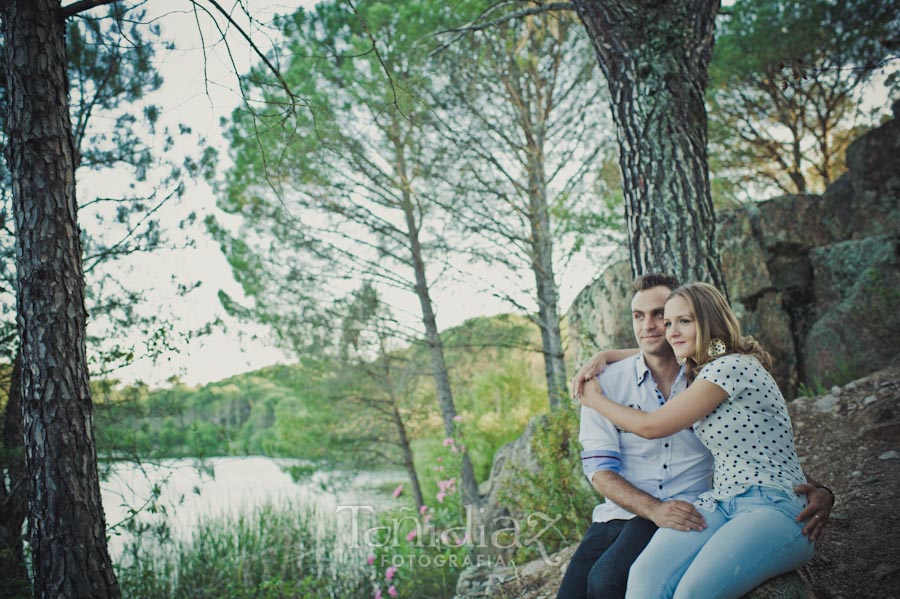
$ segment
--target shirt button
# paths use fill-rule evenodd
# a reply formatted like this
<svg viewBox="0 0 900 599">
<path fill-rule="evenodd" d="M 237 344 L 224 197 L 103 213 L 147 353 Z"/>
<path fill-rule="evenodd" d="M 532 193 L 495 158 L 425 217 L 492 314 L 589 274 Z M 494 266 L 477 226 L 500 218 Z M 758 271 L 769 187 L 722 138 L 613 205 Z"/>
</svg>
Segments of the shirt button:
<svg viewBox="0 0 900 599">
<path fill-rule="evenodd" d="M 667 465 L 665 463 L 663 466 L 664 469 L 667 469 Z"/>
<path fill-rule="evenodd" d="M 663 486 L 661 483 L 659 486 L 659 489 L 662 489 L 663 487 Z"/>
<path fill-rule="evenodd" d="M 668 448 L 669 447 L 669 443 L 665 443 L 664 447 Z"/>
</svg>

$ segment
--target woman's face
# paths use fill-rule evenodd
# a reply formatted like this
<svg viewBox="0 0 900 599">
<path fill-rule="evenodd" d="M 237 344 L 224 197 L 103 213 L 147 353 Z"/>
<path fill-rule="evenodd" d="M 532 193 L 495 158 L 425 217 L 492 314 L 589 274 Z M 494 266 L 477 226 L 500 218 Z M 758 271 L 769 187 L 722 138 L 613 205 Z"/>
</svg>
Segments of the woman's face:
<svg viewBox="0 0 900 599">
<path fill-rule="evenodd" d="M 676 358 L 684 358 L 693 357 L 696 353 L 696 321 L 689 302 L 681 296 L 676 296 L 667 301 L 664 310 L 664 319 L 666 330 L 666 337 L 673 349 Z"/>
</svg>

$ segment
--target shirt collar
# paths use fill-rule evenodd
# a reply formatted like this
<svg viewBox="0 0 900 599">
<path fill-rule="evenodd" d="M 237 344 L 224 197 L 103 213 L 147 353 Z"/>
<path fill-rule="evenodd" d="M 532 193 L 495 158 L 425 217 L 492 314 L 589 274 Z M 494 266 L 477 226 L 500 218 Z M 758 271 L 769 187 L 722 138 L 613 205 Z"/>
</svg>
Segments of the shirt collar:
<svg viewBox="0 0 900 599">
<path fill-rule="evenodd" d="M 640 386 L 645 381 L 652 378 L 649 367 L 646 364 L 643 353 L 639 352 L 637 355 L 635 362 L 635 368 L 636 384 Z M 673 383 L 673 388 L 675 388 L 680 380 L 684 377 L 684 364 L 680 368 L 675 380 Z"/>
<path fill-rule="evenodd" d="M 637 385 L 641 385 L 646 380 L 650 377 L 650 372 L 649 368 L 646 364 L 643 353 L 639 352 L 635 361 L 635 373 Z"/>
</svg>

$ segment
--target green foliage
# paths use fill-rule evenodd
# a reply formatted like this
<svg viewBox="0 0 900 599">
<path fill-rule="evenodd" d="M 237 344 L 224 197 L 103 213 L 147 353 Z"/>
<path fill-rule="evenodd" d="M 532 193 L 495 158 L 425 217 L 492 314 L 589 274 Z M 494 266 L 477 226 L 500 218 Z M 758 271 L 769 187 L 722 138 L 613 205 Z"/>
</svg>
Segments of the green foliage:
<svg viewBox="0 0 900 599">
<path fill-rule="evenodd" d="M 335 521 L 309 505 L 286 502 L 278 504 L 265 504 L 247 513 L 209 519 L 201 522 L 188 542 L 171 541 L 158 547 L 148 540 L 129 546 L 126 551 L 130 558 L 117 565 L 117 575 L 124 596 L 146 599 L 185 597 L 225 599 L 329 599 L 335 597 L 370 598 L 369 585 L 362 566 L 365 559 L 361 552 L 350 549 L 341 537 Z"/>
<path fill-rule="evenodd" d="M 773 190 L 790 193 L 819 192 L 844 172 L 844 149 L 863 129 L 877 122 L 888 106 L 875 106 L 873 114 L 866 114 L 861 94 L 897 55 L 895 41 L 900 33 L 895 7 L 892 2 L 809 0 L 737 0 L 718 23 L 707 97 L 709 108 L 710 158 L 714 195 L 720 202 Z"/>
<path fill-rule="evenodd" d="M 577 437 L 579 428 L 577 411 L 570 408 L 555 410 L 542 418 L 536 429 L 530 445 L 539 469 L 535 473 L 519 467 L 502 487 L 500 497 L 504 504 L 509 506 L 511 512 L 525 516 L 522 520 L 522 537 L 526 539 L 546 528 L 548 522 L 546 518 L 527 518 L 528 515 L 539 513 L 557 519 L 551 528 L 539 536 L 538 543 L 524 544 L 517 549 L 516 558 L 525 561 L 551 553 L 578 541 L 589 523 L 591 508 L 597 501 L 596 492 L 585 482 L 580 463 L 580 447 Z"/>
<path fill-rule="evenodd" d="M 98 450 L 104 456 L 136 455 L 148 458 L 250 454 L 301 458 L 347 466 L 401 465 L 400 453 L 394 448 L 389 415 L 370 409 L 356 400 L 361 394 L 376 397 L 380 391 L 370 388 L 373 381 L 364 364 L 351 368 L 339 361 L 307 358 L 294 365 L 274 366 L 194 388 L 174 379 L 169 387 L 151 390 L 142 384 L 120 387 L 113 381 L 93 382 Z M 496 450 L 519 435 L 530 418 L 546 409 L 546 393 L 539 354 L 530 349 L 539 333 L 525 318 L 505 315 L 474 319 L 443 333 L 453 385 L 456 391 L 461 423 L 466 431 L 466 444 L 480 481 L 486 479 Z M 442 422 L 436 411 L 432 378 L 417 373 L 428 372 L 428 349 L 418 344 L 393 350 L 392 359 L 412 373 L 399 406 L 414 448 L 416 465 L 424 480 L 423 486 L 434 488 L 435 480 L 428 468 L 441 450 L 445 434 Z M 396 367 L 395 384 L 400 384 L 400 366 Z"/>
</svg>

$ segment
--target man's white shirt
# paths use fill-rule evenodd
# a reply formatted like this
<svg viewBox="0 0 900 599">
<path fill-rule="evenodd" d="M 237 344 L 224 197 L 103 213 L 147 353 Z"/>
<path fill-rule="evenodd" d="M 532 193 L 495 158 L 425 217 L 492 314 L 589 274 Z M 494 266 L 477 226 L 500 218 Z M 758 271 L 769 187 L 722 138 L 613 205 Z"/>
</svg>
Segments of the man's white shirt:
<svg viewBox="0 0 900 599">
<path fill-rule="evenodd" d="M 593 409 L 582 406 L 579 439 L 584 449 L 581 454 L 583 470 L 589 481 L 597 471 L 606 470 L 616 472 L 635 487 L 661 500 L 679 500 L 693 502 L 699 494 L 710 489 L 713 470 L 713 457 L 690 428 L 665 438 L 650 440 L 622 431 Z M 605 396 L 619 404 L 649 412 L 658 409 L 665 402 L 641 354 L 634 356 L 607 366 L 597 378 Z M 594 522 L 634 518 L 634 514 L 608 499 L 595 507 L 592 518 Z M 670 398 L 687 387 L 682 368 L 672 387 Z"/>
</svg>

